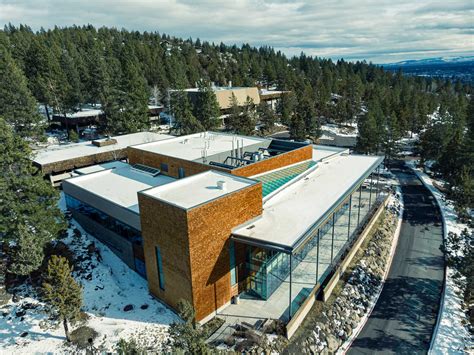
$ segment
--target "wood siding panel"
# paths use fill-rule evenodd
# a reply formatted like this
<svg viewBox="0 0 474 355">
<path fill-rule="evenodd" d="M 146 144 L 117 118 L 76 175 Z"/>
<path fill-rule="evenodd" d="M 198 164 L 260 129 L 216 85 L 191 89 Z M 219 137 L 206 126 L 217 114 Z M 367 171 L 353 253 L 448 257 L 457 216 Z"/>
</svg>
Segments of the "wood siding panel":
<svg viewBox="0 0 474 355">
<path fill-rule="evenodd" d="M 248 177 L 259 174 L 276 169 L 293 164 L 311 159 L 312 159 L 313 149 L 311 145 L 309 145 L 284 153 L 280 154 L 271 158 L 266 159 L 253 164 L 247 165 L 246 166 L 234 169 L 231 172 L 232 174 L 244 177 Z"/>
<path fill-rule="evenodd" d="M 187 225 L 187 216 L 186 211 L 176 207 L 142 194 L 138 194 L 141 217 L 143 245 L 148 284 L 151 293 L 175 309 L 179 300 L 184 299 L 193 302 L 191 284 L 191 273 L 189 253 L 189 243 Z M 160 289 L 155 248 L 157 245 L 160 249 L 164 279 L 165 290 Z"/>
<path fill-rule="evenodd" d="M 188 223 L 191 267 L 192 272 L 194 305 L 196 312 L 196 319 L 199 321 L 222 306 L 229 302 L 234 293 L 230 283 L 230 270 L 229 239 L 233 228 L 262 214 L 262 185 L 260 183 L 228 195 L 188 211 Z"/>
</svg>

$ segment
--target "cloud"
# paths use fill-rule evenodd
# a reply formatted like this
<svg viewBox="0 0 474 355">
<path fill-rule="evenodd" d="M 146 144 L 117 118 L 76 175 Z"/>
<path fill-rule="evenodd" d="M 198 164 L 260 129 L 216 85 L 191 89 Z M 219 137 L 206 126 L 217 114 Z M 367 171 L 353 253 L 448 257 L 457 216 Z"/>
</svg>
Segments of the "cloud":
<svg viewBox="0 0 474 355">
<path fill-rule="evenodd" d="M 364 59 L 380 63 L 408 59 L 474 53 L 473 33 L 474 3 L 470 0 L 433 1 L 429 0 L 342 0 L 336 1 L 316 0 L 235 0 L 231 1 L 211 0 L 69 0 L 0 0 L 0 23 L 27 24 L 34 28 L 89 24 L 145 31 L 156 31 L 186 38 L 200 38 L 204 40 L 234 44 L 269 45 L 289 55 L 297 55 L 302 51 L 308 54 L 336 59 L 343 57 L 349 60 Z"/>
</svg>

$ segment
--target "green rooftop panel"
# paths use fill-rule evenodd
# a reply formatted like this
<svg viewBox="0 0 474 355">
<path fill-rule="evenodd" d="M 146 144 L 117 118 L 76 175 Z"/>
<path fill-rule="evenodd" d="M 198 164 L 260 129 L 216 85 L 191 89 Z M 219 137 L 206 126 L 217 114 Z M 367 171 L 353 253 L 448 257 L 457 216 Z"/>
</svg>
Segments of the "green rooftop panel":
<svg viewBox="0 0 474 355">
<path fill-rule="evenodd" d="M 257 180 L 262 182 L 263 192 L 263 197 L 265 197 L 285 184 L 303 173 L 315 165 L 316 165 L 316 162 L 311 160 L 282 169 L 259 176 L 254 178 Z"/>
</svg>

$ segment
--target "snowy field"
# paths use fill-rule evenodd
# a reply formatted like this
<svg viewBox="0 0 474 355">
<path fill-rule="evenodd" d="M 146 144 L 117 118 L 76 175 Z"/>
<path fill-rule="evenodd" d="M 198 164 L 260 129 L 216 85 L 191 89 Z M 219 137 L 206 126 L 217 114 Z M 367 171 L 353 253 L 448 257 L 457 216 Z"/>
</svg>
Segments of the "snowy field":
<svg viewBox="0 0 474 355">
<path fill-rule="evenodd" d="M 138 344 L 152 352 L 161 352 L 165 348 L 168 337 L 168 324 L 179 319 L 171 310 L 149 295 L 146 281 L 128 267 L 105 246 L 86 233 L 71 219 L 72 225 L 68 232 L 68 236 L 63 242 L 68 245 L 75 256 L 76 260 L 82 260 L 80 269 L 75 272 L 76 280 L 80 281 L 84 290 L 84 310 L 90 317 L 85 324 L 99 333 L 93 345 L 97 350 L 110 353 L 120 338 L 135 339 Z M 45 329 L 41 325 L 46 319 L 42 304 L 33 296 L 32 290 L 24 287 L 19 294 L 21 299 L 15 303 L 11 302 L 0 309 L 0 354 L 70 353 L 72 349 L 66 346 L 63 328 Z M 87 247 L 93 241 L 99 252 L 91 256 Z M 78 237 L 74 235 L 74 228 L 80 229 L 82 235 Z M 125 312 L 124 308 L 130 305 L 134 306 L 132 310 Z M 63 197 L 59 205 L 65 210 Z M 98 253 L 103 260 L 97 261 Z"/>
<path fill-rule="evenodd" d="M 464 280 L 455 281 L 454 275 L 456 270 L 448 266 L 446 270 L 446 284 L 444 301 L 442 305 L 441 316 L 439 326 L 433 346 L 433 354 L 446 354 L 465 353 L 462 349 L 474 349 L 474 343 L 468 331 L 463 323 L 467 322 L 467 318 L 462 307 L 463 300 L 462 287 Z M 409 161 L 407 163 L 423 181 L 425 185 L 431 190 L 441 207 L 446 223 L 447 232 L 455 233 L 459 235 L 468 226 L 457 221 L 457 215 L 452 202 L 447 200 L 443 194 L 434 186 L 433 179 L 416 167 L 417 161 Z M 435 183 L 443 184 L 442 180 Z M 470 230 L 471 234 L 474 231 Z"/>
</svg>

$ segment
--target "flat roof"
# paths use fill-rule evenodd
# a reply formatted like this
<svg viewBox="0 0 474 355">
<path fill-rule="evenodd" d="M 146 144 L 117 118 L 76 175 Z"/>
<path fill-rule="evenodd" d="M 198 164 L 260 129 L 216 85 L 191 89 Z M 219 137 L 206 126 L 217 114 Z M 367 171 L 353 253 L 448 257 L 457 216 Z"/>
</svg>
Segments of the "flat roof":
<svg viewBox="0 0 474 355">
<path fill-rule="evenodd" d="M 155 177 L 133 169 L 131 165 L 125 163 L 125 166 L 104 170 L 89 174 L 71 178 L 66 180 L 67 183 L 72 184 L 111 202 L 135 212 L 139 213 L 138 204 L 138 192 L 146 189 L 171 183 L 177 179 L 160 174 Z"/>
<path fill-rule="evenodd" d="M 128 163 L 121 161 L 110 161 L 112 162 L 108 162 L 94 165 L 86 167 L 75 169 L 74 172 L 80 175 L 83 175 L 92 173 L 109 169 L 119 168 L 128 166 Z"/>
<path fill-rule="evenodd" d="M 111 137 L 118 142 L 115 144 L 99 147 L 93 145 L 91 141 L 77 143 L 65 145 L 58 145 L 50 146 L 47 148 L 35 151 L 35 156 L 33 161 L 38 164 L 43 165 L 82 157 L 126 148 L 126 147 L 149 142 L 158 141 L 174 138 L 174 136 L 149 132 L 140 132 L 136 133 Z"/>
<path fill-rule="evenodd" d="M 317 162 L 320 161 L 326 160 L 330 158 L 335 157 L 340 154 L 343 153 L 349 153 L 349 150 L 345 148 L 321 145 L 313 145 L 313 160 Z"/>
<path fill-rule="evenodd" d="M 135 148 L 146 151 L 193 161 L 202 159 L 203 154 L 203 150 L 206 150 L 206 154 L 209 158 L 214 155 L 230 151 L 237 148 L 237 140 L 240 147 L 244 148 L 264 142 L 270 142 L 270 140 L 257 137 L 242 136 L 217 132 L 203 132 L 199 133 L 177 137 L 171 139 L 142 144 L 134 146 Z"/>
<path fill-rule="evenodd" d="M 181 208 L 188 209 L 221 197 L 258 183 L 257 181 L 217 171 L 211 170 L 179 180 L 171 184 L 157 187 L 141 192 L 146 195 L 166 202 Z M 220 189 L 217 182 L 225 182 L 225 189 Z"/>
<path fill-rule="evenodd" d="M 222 86 L 211 86 L 211 89 L 214 91 L 223 91 L 230 90 L 228 91 L 235 90 L 253 89 L 257 89 L 257 87 L 248 87 Z M 183 90 L 183 91 L 188 92 L 199 92 L 200 90 L 200 88 L 188 88 Z M 180 91 L 178 90 L 172 90 L 175 91 Z"/>
<path fill-rule="evenodd" d="M 338 155 L 327 161 L 320 161 L 316 169 L 310 173 L 303 179 L 297 181 L 283 189 L 264 203 L 264 209 L 261 217 L 251 223 L 236 228 L 232 233 L 237 239 L 252 240 L 258 244 L 282 249 L 291 250 L 314 224 L 322 219 L 329 210 L 336 205 L 383 160 L 383 157 L 374 156 L 348 155 Z"/>
</svg>

